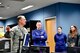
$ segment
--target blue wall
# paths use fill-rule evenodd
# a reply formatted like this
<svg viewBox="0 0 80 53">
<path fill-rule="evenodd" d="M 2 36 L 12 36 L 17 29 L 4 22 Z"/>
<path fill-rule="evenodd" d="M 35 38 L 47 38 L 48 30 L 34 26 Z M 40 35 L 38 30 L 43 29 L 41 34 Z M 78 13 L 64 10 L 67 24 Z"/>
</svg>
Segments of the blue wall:
<svg viewBox="0 0 80 53">
<path fill-rule="evenodd" d="M 60 22 L 60 24 L 59 25 L 63 27 L 63 31 L 67 34 L 69 31 L 71 25 L 75 25 L 79 28 L 78 29 L 80 29 L 80 23 L 79 25 L 80 21 L 79 23 L 80 19 L 80 4 L 71 4 L 67 3 L 69 4 L 65 3 L 60 3 L 60 11 L 59 16 L 60 20 L 59 18 Z M 79 30 L 79 31 L 80 31 L 80 30 Z"/>
<path fill-rule="evenodd" d="M 4 26 L 5 28 L 5 20 L 0 20 L 0 26 Z"/>
<path fill-rule="evenodd" d="M 5 22 L 4 21 L 0 21 L 0 26 L 4 26 Z"/>
<path fill-rule="evenodd" d="M 22 14 L 25 15 L 28 21 L 31 20 L 41 20 L 42 23 L 43 21 L 43 8 L 41 9 L 39 9 L 28 13 Z"/>
<path fill-rule="evenodd" d="M 10 25 L 17 23 L 17 17 L 16 16 L 11 18 L 10 18 L 5 21 L 5 26 Z"/>
<path fill-rule="evenodd" d="M 57 26 L 62 26 L 63 28 L 63 32 L 67 34 L 68 34 L 70 26 L 72 25 L 76 25 L 80 30 L 80 23 L 79 25 L 80 15 L 80 4 L 76 4 L 64 3 L 57 3 L 52 5 L 36 10 L 28 13 L 22 14 L 25 15 L 29 22 L 29 20 L 40 20 L 41 20 L 41 21 L 43 24 L 43 28 L 46 28 L 44 27 L 45 25 L 45 21 L 44 23 L 45 18 L 56 16 L 57 24 L 56 22 Z M 4 25 L 8 25 L 12 24 L 17 23 L 16 18 L 16 16 L 12 18 L 6 20 L 6 24 Z"/>
<path fill-rule="evenodd" d="M 40 9 L 27 13 L 21 15 L 25 15 L 28 21 L 31 20 L 41 20 L 41 21 L 43 25 L 42 29 L 43 28 L 46 28 L 44 27 L 45 25 L 45 21 L 44 23 L 45 18 L 50 17 L 52 17 L 56 15 L 55 13 L 56 11 L 56 4 L 53 5 L 51 5 Z M 6 22 L 5 26 L 8 25 L 13 24 L 18 22 L 16 20 L 17 16 L 14 17 L 6 20 Z"/>
<path fill-rule="evenodd" d="M 56 16 L 55 11 L 56 13 L 56 7 L 55 9 L 56 5 L 56 4 L 52 5 L 36 10 L 28 13 L 22 14 L 26 16 L 28 20 L 41 20 L 42 24 L 43 24 L 43 28 L 46 28 L 44 27 L 45 25 L 45 21 L 44 23 L 45 18 Z"/>
</svg>

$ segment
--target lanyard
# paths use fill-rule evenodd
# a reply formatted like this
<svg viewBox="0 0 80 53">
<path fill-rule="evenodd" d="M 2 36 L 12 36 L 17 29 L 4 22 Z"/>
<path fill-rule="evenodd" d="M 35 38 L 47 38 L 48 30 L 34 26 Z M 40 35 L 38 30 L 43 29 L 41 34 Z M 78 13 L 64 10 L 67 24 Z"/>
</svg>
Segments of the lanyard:
<svg viewBox="0 0 80 53">
<path fill-rule="evenodd" d="M 25 45 L 26 37 L 26 36 L 19 26 L 18 27 L 18 28 L 21 32 L 23 36 L 23 41 L 22 45 L 24 46 Z"/>
<path fill-rule="evenodd" d="M 25 35 L 23 31 L 24 30 L 20 30 L 22 29 L 18 26 L 18 28 L 21 32 L 23 36 Z"/>
</svg>

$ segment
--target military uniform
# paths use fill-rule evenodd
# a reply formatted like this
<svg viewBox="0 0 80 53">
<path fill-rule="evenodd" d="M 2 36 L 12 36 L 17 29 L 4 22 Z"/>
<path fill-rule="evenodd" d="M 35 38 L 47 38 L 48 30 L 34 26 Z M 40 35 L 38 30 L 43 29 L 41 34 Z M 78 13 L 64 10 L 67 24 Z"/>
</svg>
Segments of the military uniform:
<svg viewBox="0 0 80 53">
<path fill-rule="evenodd" d="M 17 51 L 19 47 L 19 38 L 23 39 L 24 35 L 27 35 L 28 33 L 27 29 L 23 27 L 19 27 L 18 25 L 16 26 L 15 26 L 11 29 L 12 33 L 11 31 L 12 43 L 12 51 L 17 52 Z M 22 44 L 21 45 L 22 47 Z"/>
</svg>

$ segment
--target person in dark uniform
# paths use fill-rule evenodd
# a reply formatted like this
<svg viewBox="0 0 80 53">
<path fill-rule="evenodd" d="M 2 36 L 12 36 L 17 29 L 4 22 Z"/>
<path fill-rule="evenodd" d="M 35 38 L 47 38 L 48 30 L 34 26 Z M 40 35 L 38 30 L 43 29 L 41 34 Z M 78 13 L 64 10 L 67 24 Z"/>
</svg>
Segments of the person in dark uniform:
<svg viewBox="0 0 80 53">
<path fill-rule="evenodd" d="M 47 35 L 45 30 L 42 29 L 42 25 L 40 21 L 36 23 L 36 27 L 38 27 L 36 29 L 32 31 L 32 35 L 33 43 L 34 46 L 46 46 Z"/>
<path fill-rule="evenodd" d="M 4 35 L 5 38 L 11 38 L 10 32 L 11 34 L 10 29 L 10 27 L 8 25 L 6 28 L 6 33 Z"/>
<path fill-rule="evenodd" d="M 62 27 L 60 26 L 57 28 L 58 32 L 59 33 L 56 33 L 54 38 L 56 46 L 55 44 L 55 52 L 58 53 L 66 53 L 66 45 L 67 39 L 66 34 L 62 33 Z"/>
</svg>

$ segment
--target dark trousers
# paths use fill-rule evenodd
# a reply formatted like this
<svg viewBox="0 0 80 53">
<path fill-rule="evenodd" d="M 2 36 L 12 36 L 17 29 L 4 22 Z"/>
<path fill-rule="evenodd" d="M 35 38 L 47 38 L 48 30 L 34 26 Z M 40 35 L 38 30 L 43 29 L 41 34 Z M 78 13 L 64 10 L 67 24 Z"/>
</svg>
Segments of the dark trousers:
<svg viewBox="0 0 80 53">
<path fill-rule="evenodd" d="M 68 47 L 67 49 L 67 53 L 80 53 L 80 47 Z"/>
</svg>

